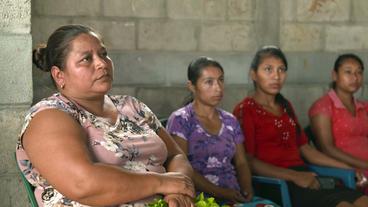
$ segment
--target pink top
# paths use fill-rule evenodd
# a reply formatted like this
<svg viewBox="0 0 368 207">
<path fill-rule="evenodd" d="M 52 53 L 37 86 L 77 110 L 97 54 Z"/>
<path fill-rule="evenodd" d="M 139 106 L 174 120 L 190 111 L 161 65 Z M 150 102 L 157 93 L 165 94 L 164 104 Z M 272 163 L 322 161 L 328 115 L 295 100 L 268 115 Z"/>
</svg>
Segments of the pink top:
<svg viewBox="0 0 368 207">
<path fill-rule="evenodd" d="M 111 124 L 103 118 L 95 116 L 77 104 L 72 102 L 58 93 L 52 96 L 39 102 L 31 108 L 26 116 L 24 125 L 19 137 L 16 150 L 18 165 L 29 182 L 36 187 L 35 194 L 39 207 L 67 206 L 78 207 L 86 206 L 65 197 L 46 181 L 32 164 L 22 146 L 22 136 L 26 130 L 32 118 L 39 112 L 46 109 L 57 109 L 65 112 L 71 115 L 81 126 L 85 131 L 89 140 L 89 148 L 96 162 L 110 164 L 128 170 L 138 172 L 144 172 L 148 171 L 162 173 L 166 171 L 163 165 L 167 158 L 167 149 L 165 144 L 155 132 L 161 127 L 160 122 L 147 106 L 133 97 L 129 96 L 108 96 L 112 101 L 119 112 L 117 120 L 115 124 Z M 149 198 L 144 201 L 134 202 L 121 206 L 140 206 L 144 206 L 136 204 L 147 202 Z"/>
<path fill-rule="evenodd" d="M 312 106 L 309 111 L 309 116 L 310 118 L 317 115 L 323 115 L 327 116 L 331 118 L 332 129 L 332 133 L 334 140 L 335 146 L 347 153 L 364 160 L 368 160 L 368 104 L 362 101 L 354 99 L 355 107 L 355 116 L 348 111 L 339 98 L 334 90 L 330 90 L 328 93 L 316 101 Z"/>
</svg>

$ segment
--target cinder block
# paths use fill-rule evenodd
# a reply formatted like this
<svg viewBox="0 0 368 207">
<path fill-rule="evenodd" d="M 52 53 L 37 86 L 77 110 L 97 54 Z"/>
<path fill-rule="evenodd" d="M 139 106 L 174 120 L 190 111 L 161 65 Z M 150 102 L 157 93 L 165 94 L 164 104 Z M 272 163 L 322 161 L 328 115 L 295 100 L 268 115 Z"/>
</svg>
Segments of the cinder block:
<svg viewBox="0 0 368 207">
<path fill-rule="evenodd" d="M 127 86 L 117 85 L 113 85 L 113 87 L 109 92 L 109 94 L 116 95 L 127 95 L 131 96 L 136 97 L 137 86 Z"/>
<path fill-rule="evenodd" d="M 101 34 L 106 45 L 108 49 L 115 50 L 132 50 L 136 49 L 136 41 L 135 36 L 136 25 L 134 21 L 121 21 L 101 20 L 97 20 L 87 19 L 89 20 L 81 19 L 75 19 L 72 23 L 84 24 L 90 26 L 96 30 Z"/>
<path fill-rule="evenodd" d="M 61 1 L 47 0 L 32 0 L 32 5 L 37 15 L 58 16 L 97 16 L 101 14 L 100 0 L 65 0 Z"/>
<path fill-rule="evenodd" d="M 229 0 L 228 3 L 228 18 L 231 20 L 252 20 L 256 19 L 254 17 L 255 13 L 253 7 L 253 1 L 251 0 Z"/>
<path fill-rule="evenodd" d="M 236 84 L 243 85 L 250 83 L 251 83 L 250 79 L 248 76 L 249 72 L 250 62 L 252 61 L 254 54 L 253 52 L 239 53 L 228 53 L 222 52 L 224 53 L 209 53 L 209 57 L 210 56 L 219 62 L 222 66 L 224 70 L 225 74 L 225 85 L 232 85 Z"/>
<path fill-rule="evenodd" d="M 29 107 L 25 105 L 25 106 L 17 108 L 0 108 L 0 129 L 2 133 L 0 137 L 1 144 L 0 147 L 0 175 L 8 174 L 17 172 L 15 163 L 14 154 L 16 148 L 16 144 L 22 125 L 24 122 L 24 118 L 25 114 Z"/>
<path fill-rule="evenodd" d="M 165 17 L 166 15 L 165 4 L 165 0 L 111 0 L 107 1 L 102 1 L 103 5 L 103 16 L 128 17 Z"/>
<path fill-rule="evenodd" d="M 350 14 L 350 0 L 336 0 L 330 1 L 332 0 L 325 1 L 317 0 L 313 1 L 307 0 L 297 0 L 297 21 L 305 21 L 310 22 L 308 21 L 323 22 L 335 22 L 348 21 Z"/>
<path fill-rule="evenodd" d="M 309 124 L 308 111 L 310 107 L 314 102 L 316 100 L 324 94 L 328 89 L 325 84 L 287 84 L 282 88 L 282 93 L 286 99 L 287 98 L 290 101 L 293 106 L 301 126 L 304 127 Z"/>
<path fill-rule="evenodd" d="M 297 1 L 293 0 L 280 0 L 280 20 L 283 21 L 293 21 L 296 19 L 296 15 Z"/>
<path fill-rule="evenodd" d="M 358 22 L 367 22 L 368 20 L 368 1 L 364 0 L 352 0 L 352 7 L 353 5 L 352 14 L 352 20 Z"/>
<path fill-rule="evenodd" d="M 2 48 L 0 52 L 0 61 L 1 65 L 0 76 L 0 104 L 24 104 L 31 103 L 32 99 L 32 75 L 31 46 L 31 35 L 18 35 L 16 36 L 1 36 L 0 41 L 0 48 Z"/>
<path fill-rule="evenodd" d="M 205 20 L 225 20 L 226 16 L 226 12 L 227 0 L 205 0 L 207 1 L 203 1 L 203 6 L 202 19 Z"/>
<path fill-rule="evenodd" d="M 168 17 L 174 19 L 191 19 L 214 20 L 225 20 L 226 16 L 226 8 L 227 0 L 190 0 L 186 1 L 178 0 L 168 0 L 167 5 Z"/>
<path fill-rule="evenodd" d="M 308 24 L 286 24 L 281 26 L 280 30 L 280 40 L 281 48 L 286 51 L 309 51 L 320 50 L 323 48 L 322 43 L 322 26 L 318 25 Z"/>
<path fill-rule="evenodd" d="M 175 21 L 145 20 L 139 21 L 138 47 L 138 49 L 149 50 L 182 51 L 192 51 L 196 49 L 197 45 L 197 41 L 195 35 L 195 26 L 189 22 Z"/>
<path fill-rule="evenodd" d="M 203 51 L 253 51 L 256 47 L 256 42 L 255 33 L 252 28 L 252 23 L 243 22 L 241 23 L 226 23 L 208 24 L 202 25 L 202 30 L 200 36 L 200 50 Z"/>
<path fill-rule="evenodd" d="M 163 63 L 160 63 L 163 59 L 150 53 L 145 53 L 133 52 L 129 53 L 127 52 L 125 53 L 114 53 L 110 55 L 113 61 L 115 66 L 114 77 L 114 84 L 119 85 L 133 85 L 137 84 L 146 85 L 158 84 L 159 85 L 165 83 L 165 68 L 162 67 Z"/>
<path fill-rule="evenodd" d="M 11 174 L 5 175 L 1 175 L 0 178 L 0 206 L 5 207 L 25 207 L 30 206 L 25 189 L 18 174 L 13 173 Z"/>
<path fill-rule="evenodd" d="M 185 1 L 181 0 L 167 0 L 167 7 L 168 17 L 174 19 L 200 19 L 202 18 L 203 6 L 203 1 L 201 0 L 189 0 Z"/>
<path fill-rule="evenodd" d="M 364 26 L 327 26 L 326 31 L 326 50 L 330 51 L 351 50 L 360 50 L 367 49 L 368 47 L 368 40 L 366 37 L 366 35 L 368 31 L 368 27 Z"/>
<path fill-rule="evenodd" d="M 72 23 L 72 20 L 68 18 L 53 18 L 37 17 L 33 17 L 32 19 L 32 23 L 31 27 L 32 27 L 31 31 L 32 35 L 32 41 L 35 46 L 38 44 L 42 43 L 46 43 L 50 35 L 58 28 L 63 25 L 70 24 Z"/>
<path fill-rule="evenodd" d="M 333 53 L 319 52 L 315 51 L 313 52 L 287 52 L 286 54 L 288 62 L 287 81 L 285 82 L 292 84 L 310 84 L 319 83 L 323 84 L 327 86 L 331 79 L 331 71 L 334 62 L 337 55 Z"/>
<path fill-rule="evenodd" d="M 174 111 L 182 106 L 186 96 L 190 94 L 184 87 L 140 87 L 137 93 L 137 98 L 143 102 L 155 113 L 157 117 L 161 118 L 163 117 L 167 117 Z"/>
<path fill-rule="evenodd" d="M 235 106 L 247 96 L 248 96 L 253 89 L 253 88 L 252 84 L 234 85 L 229 85 L 225 84 L 224 96 L 223 99 L 220 104 L 220 107 L 225 110 L 231 113 L 232 113 Z"/>
<path fill-rule="evenodd" d="M 1 1 L 0 2 L 0 32 L 23 34 L 25 34 L 30 33 L 31 23 L 31 1 L 27 0 L 3 0 Z"/>
</svg>

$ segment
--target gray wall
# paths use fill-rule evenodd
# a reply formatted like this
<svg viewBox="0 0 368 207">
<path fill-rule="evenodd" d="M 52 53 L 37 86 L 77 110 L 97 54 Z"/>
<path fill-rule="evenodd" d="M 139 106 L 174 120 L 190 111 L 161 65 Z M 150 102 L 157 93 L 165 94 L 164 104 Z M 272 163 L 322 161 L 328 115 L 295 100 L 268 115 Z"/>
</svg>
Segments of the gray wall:
<svg viewBox="0 0 368 207">
<path fill-rule="evenodd" d="M 32 45 L 30 30 L 31 30 L 31 2 L 28 0 L 2 0 L 0 3 L 0 93 L 0 172 L 0 206 L 8 207 L 9 206 L 17 206 L 22 207 L 27 206 L 28 201 L 26 195 L 16 168 L 14 155 L 16 139 L 20 129 L 25 110 L 28 109 L 32 101 L 32 77 L 31 56 L 30 56 Z"/>
<path fill-rule="evenodd" d="M 268 43 L 279 46 L 286 52 L 289 62 L 288 81 L 282 93 L 294 104 L 302 124 L 307 125 L 307 110 L 311 103 L 328 89 L 331 68 L 336 55 L 345 52 L 353 52 L 359 54 L 368 64 L 368 37 L 368 1 L 364 0 L 104 0 L 2 0 L 0 4 L 0 45 L 2 49 L 0 53 L 0 128 L 2 133 L 0 137 L 0 206 L 24 206 L 27 201 L 23 189 L 16 174 L 13 156 L 16 138 L 22 121 L 24 112 L 31 104 L 51 94 L 53 89 L 49 76 L 36 69 L 31 70 L 31 47 L 42 42 L 60 25 L 74 23 L 86 24 L 96 28 L 104 37 L 115 66 L 115 77 L 114 86 L 111 93 L 134 95 L 144 102 L 160 117 L 167 116 L 181 105 L 183 99 L 188 93 L 185 88 L 187 64 L 194 58 L 200 55 L 207 55 L 215 58 L 224 66 L 226 79 L 226 93 L 222 105 L 227 110 L 231 111 L 234 105 L 252 90 L 247 73 L 250 62 L 257 48 Z M 362 98 L 368 98 L 367 89 L 357 95 Z"/>
<path fill-rule="evenodd" d="M 365 35 L 368 31 L 368 2 L 364 0 L 166 0 L 68 0 L 64 1 L 42 0 L 34 0 L 32 14 L 32 31 L 34 44 L 46 41 L 47 36 L 59 25 L 69 23 L 80 23 L 92 26 L 101 32 L 104 37 L 115 65 L 115 78 L 112 93 L 133 95 L 145 102 L 160 117 L 168 116 L 172 111 L 181 106 L 182 100 L 187 94 L 185 87 L 187 65 L 194 58 L 200 55 L 207 55 L 219 60 L 225 69 L 226 85 L 226 96 L 222 105 L 227 110 L 231 111 L 234 105 L 243 98 L 252 87 L 248 77 L 248 67 L 256 49 L 266 44 L 279 45 L 286 53 L 290 64 L 287 85 L 284 90 L 284 95 L 292 101 L 303 125 L 307 125 L 307 109 L 313 101 L 327 90 L 332 66 L 337 54 L 344 52 L 356 52 L 367 62 L 368 39 Z M 52 88 L 48 75 L 34 70 L 34 101 L 51 94 Z"/>
</svg>

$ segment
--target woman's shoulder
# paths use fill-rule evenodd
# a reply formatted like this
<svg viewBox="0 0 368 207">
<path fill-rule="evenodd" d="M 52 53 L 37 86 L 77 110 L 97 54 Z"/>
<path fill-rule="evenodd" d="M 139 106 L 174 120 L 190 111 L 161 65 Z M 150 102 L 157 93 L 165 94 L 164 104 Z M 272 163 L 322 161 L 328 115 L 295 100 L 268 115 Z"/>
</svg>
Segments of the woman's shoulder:
<svg viewBox="0 0 368 207">
<path fill-rule="evenodd" d="M 29 109 L 25 116 L 23 125 L 21 131 L 21 135 L 24 133 L 32 119 L 36 116 L 39 112 L 47 110 L 54 109 L 64 112 L 70 115 L 75 119 L 78 120 L 80 114 L 80 110 L 73 103 L 69 101 L 59 93 L 56 93 L 51 96 L 43 99 L 38 102 Z M 55 117 L 56 119 L 59 117 Z"/>
<path fill-rule="evenodd" d="M 233 113 L 238 120 L 242 120 L 244 117 L 243 113 L 249 113 L 249 111 L 252 111 L 256 106 L 256 104 L 254 100 L 251 96 L 247 96 L 241 101 L 237 104 L 236 105 L 233 110 Z"/>
<path fill-rule="evenodd" d="M 79 110 L 78 110 L 77 106 L 64 97 L 59 93 L 56 93 L 48 97 L 41 100 L 30 108 L 28 112 L 28 114 L 32 114 L 33 115 L 37 113 L 46 109 L 56 109 L 61 110 L 67 113 L 72 114 L 78 113 Z"/>
<path fill-rule="evenodd" d="M 324 94 L 314 101 L 310 108 L 310 110 L 321 107 L 331 106 L 329 105 L 333 104 L 332 97 L 331 93 L 333 92 L 329 91 L 328 92 Z"/>
<path fill-rule="evenodd" d="M 140 103 L 142 102 L 140 101 L 135 97 L 128 95 L 109 95 L 107 96 L 111 99 L 114 104 L 119 105 L 123 105 L 129 103 L 135 104 Z"/>
<path fill-rule="evenodd" d="M 252 96 L 248 96 L 246 97 L 242 100 L 242 101 L 238 103 L 236 107 L 240 109 L 251 109 L 257 107 L 258 104 L 256 102 Z"/>
<path fill-rule="evenodd" d="M 188 121 L 190 118 L 192 113 L 192 109 L 191 104 L 189 104 L 187 105 L 182 107 L 178 109 L 171 113 L 171 116 L 170 114 L 169 119 L 184 119 Z"/>
<path fill-rule="evenodd" d="M 237 120 L 235 116 L 229 112 L 221 108 L 217 108 L 217 109 L 220 113 L 223 119 L 235 121 Z"/>
<path fill-rule="evenodd" d="M 148 106 L 141 101 L 137 98 L 129 95 L 108 95 L 108 96 L 120 112 L 125 112 L 129 111 L 133 113 L 137 113 L 143 115 L 142 113 L 146 113 L 147 112 L 151 113 L 151 111 Z"/>
</svg>

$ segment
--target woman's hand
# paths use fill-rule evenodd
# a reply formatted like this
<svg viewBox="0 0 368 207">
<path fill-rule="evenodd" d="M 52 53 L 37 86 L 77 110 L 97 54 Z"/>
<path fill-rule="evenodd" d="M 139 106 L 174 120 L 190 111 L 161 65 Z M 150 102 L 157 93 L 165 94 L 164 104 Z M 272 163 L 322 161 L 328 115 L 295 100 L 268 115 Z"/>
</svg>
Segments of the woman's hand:
<svg viewBox="0 0 368 207">
<path fill-rule="evenodd" d="M 316 189 L 316 190 L 320 188 L 320 185 L 316 177 L 317 176 L 315 173 L 311 172 L 299 172 L 295 171 L 293 177 L 292 182 L 293 182 L 297 185 L 304 188 Z"/>
<path fill-rule="evenodd" d="M 161 193 L 165 195 L 172 194 L 182 194 L 187 196 L 191 198 L 195 198 L 195 194 L 194 185 L 191 179 L 187 176 L 181 173 L 175 172 L 167 172 L 169 173 L 157 174 L 160 178 L 160 185 L 157 193 Z"/>
<path fill-rule="evenodd" d="M 243 194 L 236 190 L 226 188 L 222 188 L 221 191 L 216 194 L 215 197 L 219 197 L 230 201 L 236 203 L 242 203 L 247 201 L 245 196 Z"/>
<path fill-rule="evenodd" d="M 165 196 L 164 199 L 168 204 L 169 207 L 194 207 L 193 199 L 191 197 L 181 194 L 169 194 Z"/>
<path fill-rule="evenodd" d="M 253 186 L 249 186 L 248 188 L 243 191 L 243 194 L 245 198 L 246 202 L 250 202 L 253 198 L 254 194 L 252 187 Z"/>
<path fill-rule="evenodd" d="M 361 170 L 356 170 L 356 176 L 355 176 L 357 180 L 356 185 L 361 188 L 366 187 L 368 184 L 368 180 L 364 174 Z"/>
</svg>

